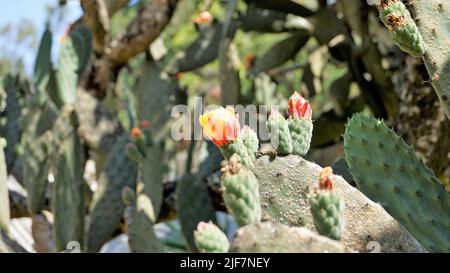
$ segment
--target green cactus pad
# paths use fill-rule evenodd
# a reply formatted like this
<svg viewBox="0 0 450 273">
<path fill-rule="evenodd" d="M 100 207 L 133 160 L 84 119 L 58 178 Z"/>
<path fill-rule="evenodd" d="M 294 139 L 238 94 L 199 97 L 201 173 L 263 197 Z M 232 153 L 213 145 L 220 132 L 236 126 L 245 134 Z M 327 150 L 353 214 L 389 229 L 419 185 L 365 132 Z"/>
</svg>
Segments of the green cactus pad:
<svg viewBox="0 0 450 273">
<path fill-rule="evenodd" d="M 224 253 L 228 252 L 229 244 L 227 236 L 215 225 L 211 223 L 199 223 L 198 227 L 194 234 L 195 239 L 195 243 L 199 252 L 204 253 Z"/>
<path fill-rule="evenodd" d="M 346 252 L 346 248 L 338 242 L 317 234 L 306 228 L 300 227 L 291 227 L 270 221 L 248 225 L 239 229 L 236 233 L 230 248 L 230 252 L 239 252 L 248 253 L 259 252 L 272 253 L 276 252 L 293 253 L 335 253 Z"/>
<path fill-rule="evenodd" d="M 216 221 L 215 212 L 209 192 L 205 181 L 208 176 L 220 169 L 220 164 L 222 157 L 216 147 L 212 143 L 208 143 L 208 149 L 209 155 L 201 164 L 199 171 L 196 175 L 189 174 L 183 177 L 177 188 L 177 208 L 182 231 L 191 250 L 195 252 L 196 248 L 194 238 L 194 232 L 197 228 L 197 224 L 202 221 Z"/>
<path fill-rule="evenodd" d="M 246 146 L 247 153 L 250 157 L 253 163 L 256 160 L 257 154 L 259 150 L 259 140 L 256 133 L 250 127 L 246 126 L 242 129 L 241 133 L 241 137 L 243 141 L 245 148 Z"/>
<path fill-rule="evenodd" d="M 87 242 L 85 246 L 88 252 L 95 252 L 99 251 L 104 243 L 109 240 L 112 234 L 120 222 L 122 217 L 125 206 L 122 199 L 122 189 L 127 186 L 134 189 L 136 185 L 137 169 L 138 171 L 137 163 L 130 159 L 126 153 L 126 145 L 130 140 L 127 134 L 123 134 L 117 139 L 107 157 L 105 166 L 100 174 L 98 188 L 94 195 L 89 211 L 90 211 L 87 235 Z"/>
<path fill-rule="evenodd" d="M 137 186 L 137 192 L 139 196 L 145 195 L 151 203 L 152 209 L 147 211 L 148 216 L 152 221 L 156 221 L 159 214 L 162 202 L 163 194 L 163 179 L 164 169 L 162 163 L 161 158 L 163 158 L 163 152 L 159 146 L 147 146 L 146 149 L 146 154 L 143 160 L 139 165 L 138 179 Z"/>
<path fill-rule="evenodd" d="M 58 86 L 58 92 L 59 100 L 64 104 L 69 104 L 74 102 L 76 98 L 76 92 L 79 78 L 82 74 L 87 66 L 92 52 L 92 39 L 90 30 L 85 27 L 77 27 L 69 33 L 69 35 L 60 49 L 60 54 L 58 64 L 58 69 L 56 73 L 56 78 Z"/>
<path fill-rule="evenodd" d="M 416 25 L 409 12 L 405 6 L 401 1 L 391 1 L 392 3 L 387 4 L 387 6 L 382 8 L 380 12 L 380 20 L 388 27 L 392 34 L 394 42 L 404 51 L 415 57 L 419 57 L 425 54 L 425 44 L 419 31 Z"/>
<path fill-rule="evenodd" d="M 27 125 L 24 130 L 21 140 L 21 145 L 23 148 L 23 156 L 21 156 L 23 167 L 23 182 L 27 192 L 27 205 L 31 215 L 39 214 L 44 207 L 47 182 L 50 166 L 52 162 L 51 158 L 53 150 L 53 135 L 50 130 L 55 120 L 55 112 L 46 102 L 44 105 L 30 108 L 27 117 Z"/>
<path fill-rule="evenodd" d="M 359 189 L 371 199 L 381 204 L 387 212 L 393 216 L 429 251 L 450 252 L 450 197 L 431 170 L 417 157 L 413 150 L 392 130 L 387 128 L 383 122 L 362 114 L 355 114 L 348 123 L 344 137 L 345 155 L 349 168 Z"/>
<path fill-rule="evenodd" d="M 34 84 L 38 92 L 43 90 L 47 84 L 50 77 L 50 73 L 52 65 L 51 62 L 52 37 L 52 33 L 48 26 L 50 25 L 47 25 L 42 37 L 39 47 L 35 64 L 33 79 Z"/>
<path fill-rule="evenodd" d="M 78 124 L 75 112 L 71 109 L 65 109 L 55 124 L 55 134 L 57 137 L 55 144 L 58 148 L 55 158 L 54 174 L 55 176 L 55 184 L 53 188 L 52 209 L 54 216 L 54 236 L 56 249 L 59 251 L 66 249 L 67 244 L 72 241 L 83 243 L 85 206 L 84 205 L 84 181 L 83 177 L 84 169 L 84 164 L 83 151 L 77 131 Z"/>
<path fill-rule="evenodd" d="M 7 180 L 7 174 L 4 150 L 6 143 L 5 139 L 0 138 L 0 230 L 5 230 L 3 231 L 8 232 L 9 228 L 10 216 L 10 209 Z"/>
<path fill-rule="evenodd" d="M 261 206 L 263 210 L 263 219 L 270 218 L 277 222 L 291 226 L 304 226 L 311 230 L 316 230 L 308 198 L 311 192 L 317 185 L 322 168 L 316 164 L 295 155 L 290 155 L 282 157 L 273 157 L 266 155 L 257 159 L 253 171 L 258 180 L 261 198 Z M 344 214 L 346 225 L 341 241 L 345 246 L 356 251 L 365 252 L 367 245 L 370 241 L 377 241 L 381 246 L 381 252 L 424 252 L 424 248 L 393 218 L 379 205 L 373 202 L 352 186 L 340 176 L 335 176 L 335 181 L 332 189 L 339 193 L 345 204 Z"/>
<path fill-rule="evenodd" d="M 154 220 L 150 219 L 146 211 L 152 209 L 152 205 L 145 207 L 145 203 L 139 202 L 136 198 L 136 194 L 130 187 L 125 187 L 122 192 L 122 196 L 124 201 L 127 206 L 124 213 L 125 222 L 127 226 L 128 242 L 131 252 L 136 253 L 154 253 L 163 252 L 163 246 L 156 236 L 153 226 Z"/>
<path fill-rule="evenodd" d="M 309 151 L 312 135 L 313 129 L 313 125 L 312 120 L 295 118 L 296 119 L 288 118 L 288 124 L 292 141 L 293 149 L 292 153 L 296 155 L 304 155 Z"/>
<path fill-rule="evenodd" d="M 313 217 L 315 226 L 318 231 L 320 235 L 326 236 L 332 239 L 339 240 L 341 239 L 344 229 L 344 204 L 340 197 L 337 193 L 328 191 L 319 191 L 319 192 L 310 197 L 311 213 Z"/>
<path fill-rule="evenodd" d="M 240 227 L 251 223 L 258 223 L 261 219 L 261 213 L 259 189 L 258 181 L 252 172 L 242 167 L 235 174 L 232 165 L 241 163 L 232 162 L 238 158 L 233 156 L 229 161 L 229 166 L 224 167 L 228 169 L 222 178 L 223 197 L 226 206 L 231 215 L 235 218 L 236 222 Z"/>
<path fill-rule="evenodd" d="M 276 147 L 277 153 L 281 155 L 285 155 L 293 153 L 293 146 L 291 136 L 289 130 L 288 124 L 285 118 L 280 115 L 277 119 L 269 119 L 267 122 L 267 128 L 270 133 L 272 144 L 276 141 L 278 145 Z"/>
</svg>

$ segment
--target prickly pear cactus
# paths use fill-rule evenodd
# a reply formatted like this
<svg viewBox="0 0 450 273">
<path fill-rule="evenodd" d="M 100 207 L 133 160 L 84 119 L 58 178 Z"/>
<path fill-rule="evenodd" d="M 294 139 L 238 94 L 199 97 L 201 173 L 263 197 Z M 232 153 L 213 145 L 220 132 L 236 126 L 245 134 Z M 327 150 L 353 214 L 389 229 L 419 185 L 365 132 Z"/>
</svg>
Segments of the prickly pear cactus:
<svg viewBox="0 0 450 273">
<path fill-rule="evenodd" d="M 11 171 L 18 156 L 16 152 L 17 145 L 19 144 L 22 132 L 22 129 L 19 122 L 21 116 L 22 106 L 20 100 L 20 95 L 21 93 L 19 84 L 15 78 L 9 75 L 4 79 L 4 86 L 5 108 L 0 112 L 5 120 L 3 122 L 5 123 L 0 125 L 0 135 L 6 139 L 7 143 L 5 149 L 5 153 L 7 168 L 7 170 Z"/>
<path fill-rule="evenodd" d="M 195 243 L 199 252 L 204 253 L 224 253 L 228 252 L 229 246 L 228 238 L 217 226 L 212 223 L 200 222 L 197 227 L 197 229 L 194 233 Z"/>
<path fill-rule="evenodd" d="M 89 252 L 98 252 L 102 246 L 110 237 L 115 229 L 119 224 L 121 220 L 125 206 L 122 200 L 122 189 L 127 186 L 131 188 L 136 188 L 137 163 L 127 156 L 126 150 L 126 146 L 130 141 L 129 136 L 125 134 L 118 138 L 108 155 L 106 160 L 106 164 L 100 175 L 98 189 L 94 194 L 92 202 L 89 209 L 89 221 L 85 248 Z"/>
<path fill-rule="evenodd" d="M 60 54 L 58 62 L 58 70 L 56 71 L 56 75 L 58 96 L 58 100 L 65 104 L 69 104 L 75 101 L 78 82 L 88 63 L 92 52 L 92 39 L 90 30 L 85 27 L 77 27 L 69 33 L 69 36 L 65 39 L 60 51 Z"/>
<path fill-rule="evenodd" d="M 416 155 L 413 150 L 397 135 L 382 122 L 364 114 L 355 114 L 348 123 L 344 137 L 345 151 L 345 156 L 351 172 L 359 189 L 371 199 L 381 204 L 386 211 L 396 218 L 427 250 L 435 252 L 450 252 L 450 197 L 434 174 Z"/>
<path fill-rule="evenodd" d="M 33 77 L 33 81 L 37 91 L 42 91 L 49 81 L 51 69 L 51 61 L 52 39 L 52 34 L 50 28 L 49 30 L 49 25 L 47 25 L 42 37 L 39 47 L 35 64 L 34 72 Z"/>
<path fill-rule="evenodd" d="M 54 239 L 57 251 L 64 250 L 69 242 L 74 241 L 83 244 L 85 204 L 84 203 L 84 181 L 83 177 L 84 169 L 84 163 L 83 152 L 77 130 L 78 126 L 78 122 L 76 114 L 71 106 L 67 106 L 63 110 L 55 125 L 54 131 L 55 135 L 55 145 L 56 149 L 54 159 L 55 166 L 54 167 L 55 184 L 53 188 L 52 205 L 52 211 L 54 215 L 54 221 L 53 225 L 54 231 Z"/>
<path fill-rule="evenodd" d="M 420 57 L 425 54 L 426 49 L 425 44 L 415 22 L 414 21 L 405 5 L 400 0 L 384 0 L 381 6 L 380 15 L 380 19 L 388 28 L 391 33 L 392 33 L 394 42 L 404 51 L 415 57 Z"/>
<path fill-rule="evenodd" d="M 321 253 L 328 252 L 337 253 L 346 252 L 347 250 L 343 245 L 336 241 L 323 236 L 318 235 L 306 228 L 298 227 L 291 227 L 269 221 L 245 226 L 237 231 L 230 248 L 230 252 L 241 252 L 245 253 L 252 252 L 268 252 L 275 253 L 279 252 L 290 253 Z"/>
<path fill-rule="evenodd" d="M 268 156 L 261 156 L 255 163 L 254 172 L 260 184 L 261 204 L 263 211 L 263 218 L 267 215 L 277 222 L 291 226 L 304 226 L 311 230 L 316 230 L 311 213 L 308 195 L 317 185 L 322 168 L 315 164 L 295 155 L 288 156 L 272 158 Z M 342 236 L 341 241 L 347 248 L 362 252 L 366 251 L 367 242 L 376 241 L 380 243 L 382 252 L 423 252 L 423 248 L 411 234 L 407 231 L 379 205 L 373 202 L 338 175 L 333 188 L 342 198 L 345 204 L 344 216 L 346 220 L 346 227 Z"/>
<path fill-rule="evenodd" d="M 55 120 L 55 112 L 44 99 L 42 102 L 38 95 L 32 99 L 36 99 L 39 103 L 30 107 L 26 117 L 26 125 L 21 140 L 21 145 L 23 148 L 22 162 L 23 166 L 23 179 L 24 185 L 27 191 L 27 205 L 30 212 L 33 215 L 40 213 L 44 206 L 46 189 L 50 167 L 52 162 L 53 144 L 53 135 L 51 131 L 52 126 Z"/>
<path fill-rule="evenodd" d="M 214 172 L 220 169 L 220 163 L 222 159 L 219 151 L 212 144 L 208 146 L 209 155 L 202 163 L 199 170 L 199 172 L 195 175 L 190 174 L 183 177 L 177 189 L 177 208 L 182 231 L 191 250 L 193 251 L 197 250 L 194 239 L 194 232 L 196 229 L 199 222 L 206 221 L 216 221 L 215 210 L 205 182 L 206 178 Z"/>
<path fill-rule="evenodd" d="M 323 235 L 335 240 L 340 240 L 344 229 L 344 203 L 338 194 L 332 190 L 332 186 L 334 182 L 334 178 L 331 167 L 328 167 L 323 169 L 320 175 L 319 188 L 310 198 L 311 211 L 316 229 L 318 230 L 319 234 Z"/>
<path fill-rule="evenodd" d="M 4 148 L 6 145 L 6 140 L 0 137 L 0 230 L 8 232 L 9 228 L 10 214 L 10 206 L 9 202 L 7 174 L 6 166 L 6 162 L 4 152 Z"/>
<path fill-rule="evenodd" d="M 141 203 L 137 200 L 135 192 L 130 188 L 126 187 L 123 191 L 123 200 L 126 206 L 124 216 L 127 227 L 128 241 L 131 252 L 136 253 L 154 253 L 163 251 L 163 246 L 156 236 L 153 226 L 154 220 L 150 219 L 146 211 L 153 209 L 151 205 L 145 209 L 144 206 L 149 203 Z"/>
<path fill-rule="evenodd" d="M 236 153 L 224 164 L 221 170 L 223 175 L 222 178 L 223 198 L 230 214 L 234 216 L 234 218 L 239 226 L 243 226 L 248 224 L 260 222 L 261 218 L 261 212 L 259 190 L 258 182 L 253 173 L 241 165 L 240 158 Z"/>
</svg>

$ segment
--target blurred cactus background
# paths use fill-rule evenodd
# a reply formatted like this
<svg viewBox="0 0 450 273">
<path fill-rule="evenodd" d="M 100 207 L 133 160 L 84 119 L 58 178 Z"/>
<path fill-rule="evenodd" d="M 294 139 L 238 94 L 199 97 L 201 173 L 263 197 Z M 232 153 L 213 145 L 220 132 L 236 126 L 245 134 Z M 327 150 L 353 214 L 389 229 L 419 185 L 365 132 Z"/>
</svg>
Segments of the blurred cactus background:
<svg viewBox="0 0 450 273">
<path fill-rule="evenodd" d="M 48 0 L 39 5 L 42 21 L 37 22 L 25 19 L 0 24 L 0 252 L 373 252 L 377 243 L 381 252 L 450 252 L 450 2 L 446 0 L 360 0 Z M 187 105 L 193 114 L 198 96 L 204 105 L 266 105 L 269 111 L 256 115 L 270 135 L 279 137 L 280 145 L 274 148 L 258 129 L 254 131 L 235 120 L 232 113 L 200 116 L 191 116 L 187 135 L 193 135 L 196 128 L 216 126 L 223 121 L 240 127 L 227 142 L 174 138 L 170 132 L 183 121 L 171 113 L 175 105 Z M 271 105 L 279 108 L 268 118 Z M 14 1 L 10 1 L 10 12 L 14 12 Z"/>
</svg>

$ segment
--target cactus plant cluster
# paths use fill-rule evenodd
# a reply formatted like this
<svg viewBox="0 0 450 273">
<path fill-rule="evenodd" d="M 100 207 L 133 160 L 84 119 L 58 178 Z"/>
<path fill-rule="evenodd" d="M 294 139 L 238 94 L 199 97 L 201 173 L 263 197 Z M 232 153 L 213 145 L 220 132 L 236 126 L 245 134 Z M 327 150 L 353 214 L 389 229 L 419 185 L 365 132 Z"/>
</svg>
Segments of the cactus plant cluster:
<svg viewBox="0 0 450 273">
<path fill-rule="evenodd" d="M 383 252 L 450 252 L 450 197 L 443 183 L 450 183 L 448 162 L 433 161 L 437 171 L 428 168 L 420 157 L 386 124 L 399 128 L 395 123 L 399 105 L 396 88 L 408 89 L 408 83 L 394 83 L 390 76 L 408 78 L 409 69 L 403 70 L 397 59 L 424 62 L 422 77 L 431 79 L 425 83 L 436 90 L 428 106 L 441 113 L 440 136 L 450 132 L 447 117 L 450 109 L 448 23 L 450 10 L 448 2 L 415 0 L 408 5 L 399 0 L 384 0 L 376 9 L 363 1 L 299 1 L 281 0 L 276 4 L 253 0 L 207 1 L 171 0 L 130 2 L 102 0 L 95 3 L 82 0 L 83 17 L 69 26 L 56 53 L 51 24 L 46 25 L 37 54 L 32 78 L 10 74 L 0 76 L 0 251 L 22 251 L 11 239 L 9 229 L 12 217 L 31 217 L 35 251 L 66 252 L 76 241 L 84 252 L 98 252 L 118 234 L 127 234 L 129 252 L 155 252 L 188 251 L 205 253 L 236 252 L 366 252 L 371 242 L 379 243 Z M 268 106 L 269 116 L 261 107 L 250 117 L 240 117 L 232 105 Z M 20 204 L 16 204 L 10 188 L 11 176 L 27 191 Z M 449 139 L 439 138 L 429 144 L 442 147 L 442 154 L 450 153 Z M 166 240 L 161 228 L 173 227 L 180 240 Z M 178 105 L 184 106 L 189 120 L 175 119 Z M 207 104 L 224 105 L 200 112 L 196 109 Z M 116 27 L 125 21 L 131 23 L 120 32 Z M 433 117 L 423 116 L 423 123 L 430 124 Z M 183 132 L 174 131 L 182 122 Z M 124 14 L 134 14 L 123 21 Z M 205 100 L 197 104 L 198 95 Z M 197 138 L 200 130 L 204 138 Z"/>
</svg>

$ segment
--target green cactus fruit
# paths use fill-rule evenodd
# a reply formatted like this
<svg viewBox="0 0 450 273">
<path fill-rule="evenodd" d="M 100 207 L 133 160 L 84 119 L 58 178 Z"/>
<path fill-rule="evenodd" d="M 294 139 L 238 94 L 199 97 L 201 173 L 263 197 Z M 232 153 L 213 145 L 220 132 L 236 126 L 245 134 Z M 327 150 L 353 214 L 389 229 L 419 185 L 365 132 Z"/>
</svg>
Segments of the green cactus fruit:
<svg viewBox="0 0 450 273">
<path fill-rule="evenodd" d="M 228 252 L 229 246 L 229 242 L 227 237 L 217 226 L 210 222 L 208 223 L 204 222 L 200 222 L 197 227 L 197 229 L 194 233 L 195 243 L 199 252 L 204 253 L 224 253 Z"/>
<path fill-rule="evenodd" d="M 54 215 L 54 223 L 53 225 L 55 245 L 58 251 L 64 250 L 69 242 L 74 241 L 83 243 L 85 209 L 84 200 L 84 180 L 83 176 L 84 170 L 84 162 L 83 151 L 77 130 L 78 126 L 77 116 L 72 107 L 66 107 L 62 112 L 55 124 L 54 135 L 56 136 L 55 145 L 57 148 L 54 159 L 55 166 L 54 167 L 55 184 L 53 188 L 52 205 L 52 211 Z"/>
<path fill-rule="evenodd" d="M 408 10 L 400 0 L 389 0 L 381 5 L 380 15 L 380 19 L 386 26 L 392 34 L 394 42 L 405 52 L 415 57 L 420 57 L 424 55 L 426 50 L 424 42 L 416 24 L 412 18 Z"/>
<path fill-rule="evenodd" d="M 126 153 L 126 145 L 130 140 L 128 134 L 122 134 L 116 141 L 107 156 L 106 160 L 106 164 L 100 174 L 98 188 L 94 194 L 92 202 L 89 209 L 89 220 L 85 247 L 88 252 L 95 252 L 99 251 L 104 243 L 109 240 L 115 229 L 120 224 L 125 206 L 122 200 L 122 189 L 127 186 L 131 188 L 136 188 L 137 167 L 137 163 L 128 157 Z"/>
<path fill-rule="evenodd" d="M 289 130 L 288 124 L 286 120 L 276 109 L 272 109 L 269 118 L 267 122 L 267 128 L 270 133 L 270 136 L 272 144 L 277 149 L 277 154 L 284 155 L 290 154 L 293 152 L 293 148 L 291 136 Z"/>
<path fill-rule="evenodd" d="M 246 126 L 244 126 L 241 131 L 241 137 L 246 148 L 247 152 L 250 157 L 252 161 L 255 161 L 257 157 L 257 154 L 259 150 L 259 140 L 255 131 L 253 131 L 250 127 Z"/>
<path fill-rule="evenodd" d="M 85 27 L 77 27 L 69 33 L 69 35 L 65 40 L 60 50 L 60 54 L 58 62 L 58 69 L 56 73 L 58 96 L 58 100 L 65 104 L 69 104 L 74 102 L 76 98 L 76 92 L 79 78 L 86 68 L 90 58 L 92 50 L 92 39 L 90 30 Z"/>
<path fill-rule="evenodd" d="M 144 159 L 144 157 L 139 150 L 136 145 L 137 144 L 132 143 L 128 143 L 126 146 L 126 150 L 129 157 L 138 163 L 143 161 Z"/>
<path fill-rule="evenodd" d="M 228 159 L 235 154 L 239 155 L 241 159 L 242 164 L 248 168 L 252 168 L 253 166 L 253 161 L 251 157 L 248 153 L 245 145 L 241 136 L 238 136 L 235 140 L 224 146 L 220 148 L 219 148 L 223 156 Z"/>
<path fill-rule="evenodd" d="M 332 189 L 334 178 L 331 167 L 328 167 L 323 169 L 320 175 L 319 188 L 310 198 L 311 213 L 313 217 L 314 223 L 316 228 L 321 235 L 326 236 L 332 239 L 339 240 L 341 239 L 344 228 L 344 203 L 339 194 Z"/>
<path fill-rule="evenodd" d="M 292 140 L 292 144 L 293 148 L 292 153 L 298 155 L 306 155 L 310 147 L 313 129 L 313 124 L 310 119 L 292 118 L 288 118 L 288 125 L 290 133 Z"/>
<path fill-rule="evenodd" d="M 230 214 L 233 215 L 238 225 L 243 226 L 252 223 L 258 223 L 261 219 L 261 211 L 259 189 L 258 181 L 252 172 L 246 169 L 241 165 L 239 156 L 235 153 L 223 166 L 221 170 L 223 174 L 222 178 L 223 198 Z"/>
<path fill-rule="evenodd" d="M 10 208 L 8 190 L 8 185 L 6 165 L 4 152 L 4 148 L 6 145 L 6 140 L 0 137 L 0 230 L 8 232 L 9 228 L 10 216 Z"/>
<path fill-rule="evenodd" d="M 381 204 L 385 210 L 399 221 L 428 251 L 437 252 L 450 252 L 450 197 L 434 174 L 416 155 L 413 149 L 408 146 L 393 130 L 387 128 L 383 122 L 364 114 L 355 114 L 348 123 L 344 137 L 345 156 L 350 170 L 359 189 L 371 199 Z"/>
</svg>

